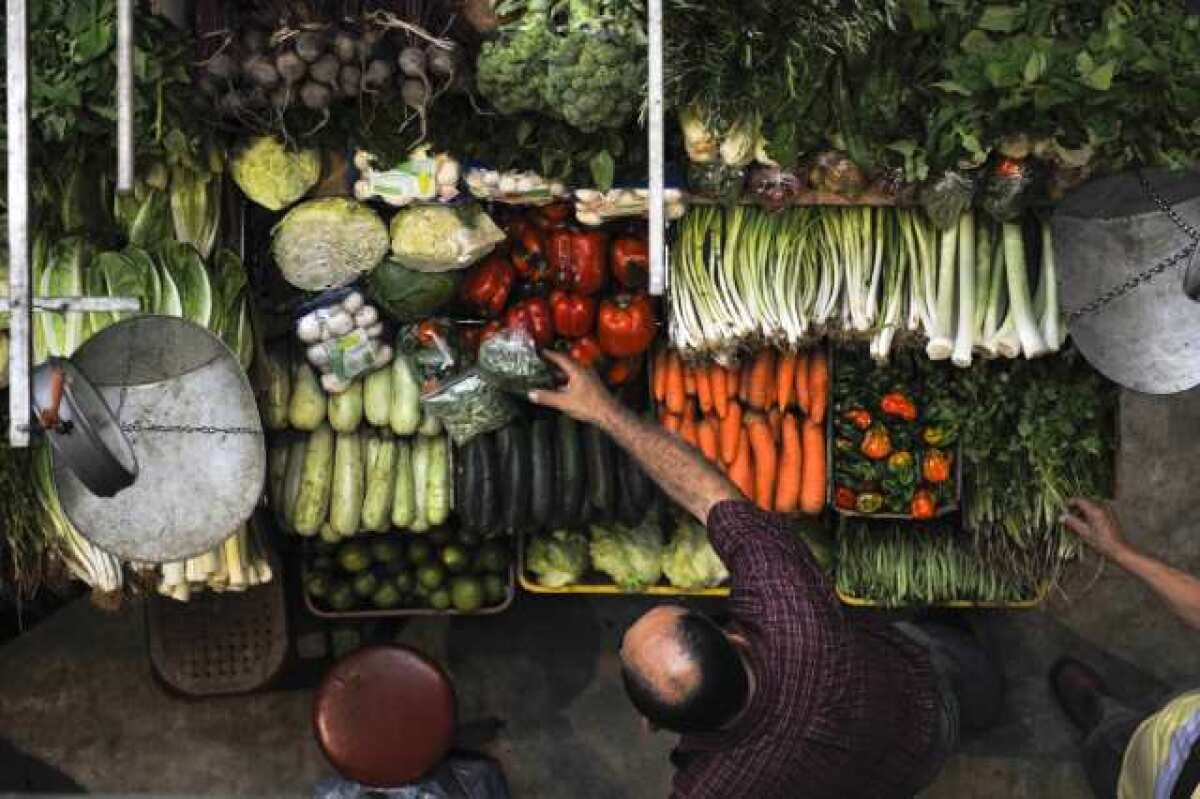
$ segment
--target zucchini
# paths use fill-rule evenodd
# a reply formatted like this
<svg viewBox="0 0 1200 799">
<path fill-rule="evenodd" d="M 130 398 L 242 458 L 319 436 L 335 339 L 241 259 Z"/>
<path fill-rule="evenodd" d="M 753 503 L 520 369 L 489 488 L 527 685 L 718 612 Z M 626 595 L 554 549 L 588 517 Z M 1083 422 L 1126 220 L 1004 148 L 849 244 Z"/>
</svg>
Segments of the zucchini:
<svg viewBox="0 0 1200 799">
<path fill-rule="evenodd" d="M 392 391 L 389 423 L 394 433 L 400 436 L 411 436 L 417 431 L 421 413 L 419 396 L 420 392 L 418 381 L 409 357 L 398 352 L 394 358 L 391 370 L 392 378 Z"/>
<path fill-rule="evenodd" d="M 415 491 L 413 482 L 412 459 L 413 442 L 409 439 L 396 439 L 395 483 L 391 517 L 392 526 L 399 529 L 407 529 L 413 522 L 415 511 Z"/>
<path fill-rule="evenodd" d="M 330 507 L 330 524 L 337 533 L 344 537 L 351 536 L 358 532 L 364 500 L 365 486 L 365 472 L 362 436 L 357 432 L 336 434 L 333 486 Z"/>
<path fill-rule="evenodd" d="M 421 419 L 418 431 L 420 435 L 431 437 L 437 436 L 442 434 L 444 430 L 442 423 L 439 417 L 435 416 L 422 406 L 421 411 Z"/>
<path fill-rule="evenodd" d="M 569 527 L 580 524 L 586 477 L 579 434 L 579 424 L 567 414 L 557 414 L 557 441 L 556 462 L 557 472 L 556 527 Z"/>
<path fill-rule="evenodd" d="M 363 397 L 364 415 L 369 425 L 382 428 L 389 426 L 392 401 L 393 386 L 391 369 L 386 367 L 370 372 L 363 381 Z"/>
<path fill-rule="evenodd" d="M 321 423 L 308 439 L 299 489 L 296 502 L 294 525 L 296 532 L 308 536 L 316 534 L 328 516 L 333 478 L 334 444 L 334 433 L 328 423 Z"/>
<path fill-rule="evenodd" d="M 255 362 L 260 403 L 260 410 L 266 428 L 273 431 L 284 430 L 289 427 L 289 409 L 291 393 L 291 376 L 286 355 L 286 347 L 277 343 L 270 346 L 261 347 Z"/>
<path fill-rule="evenodd" d="M 586 425 L 583 432 L 583 441 L 587 471 L 588 500 L 591 508 L 603 517 L 615 510 L 615 487 L 614 483 L 615 471 L 613 460 L 612 444 L 604 433 L 596 426 Z"/>
<path fill-rule="evenodd" d="M 523 424 L 511 424 L 505 428 L 509 435 L 508 458 L 505 472 L 507 497 L 505 503 L 504 526 L 510 532 L 516 532 L 525 528 L 529 523 L 529 512 L 531 489 L 531 458 L 529 432 Z"/>
<path fill-rule="evenodd" d="M 319 383 L 315 372 L 307 362 L 301 360 L 296 367 L 289 404 L 288 418 L 293 429 L 309 432 L 315 431 L 326 418 L 326 396 Z"/>
<path fill-rule="evenodd" d="M 553 419 L 545 417 L 532 420 L 530 430 L 531 474 L 530 513 L 531 524 L 541 529 L 550 527 L 554 521 L 556 501 L 555 441 Z"/>
<path fill-rule="evenodd" d="M 637 513 L 639 519 L 646 514 L 654 500 L 655 486 L 638 462 L 626 452 L 624 459 L 625 463 L 623 475 L 627 480 L 629 485 L 630 500 Z"/>
<path fill-rule="evenodd" d="M 494 533 L 499 520 L 498 483 L 499 462 L 497 458 L 496 434 L 483 434 L 473 439 L 478 443 L 479 453 L 477 457 L 478 471 L 478 522 L 481 533 L 486 536 Z"/>
<path fill-rule="evenodd" d="M 443 435 L 428 437 L 428 469 L 426 493 L 427 497 L 426 514 L 428 522 L 431 526 L 438 526 L 445 523 L 449 515 L 452 498 L 449 465 L 449 440 Z"/>
<path fill-rule="evenodd" d="M 423 436 L 417 436 L 414 441 L 412 456 L 412 474 L 414 494 L 414 509 L 413 520 L 409 528 L 413 532 L 425 532 L 429 530 L 428 511 L 428 480 L 430 445 L 429 439 Z"/>
<path fill-rule="evenodd" d="M 476 532 L 480 531 L 479 510 L 479 478 L 480 468 L 479 459 L 481 455 L 480 437 L 476 437 L 458 449 L 459 455 L 455 472 L 455 489 L 456 499 L 455 503 L 459 519 L 463 529 Z"/>
<path fill-rule="evenodd" d="M 268 476 L 267 493 L 269 507 L 277 511 L 283 507 L 283 488 L 286 476 L 289 446 L 285 440 L 275 440 L 270 445 L 268 451 Z"/>
<path fill-rule="evenodd" d="M 383 431 L 380 435 L 368 438 L 366 449 L 366 488 L 362 511 L 361 529 L 376 532 L 385 532 L 389 529 L 396 481 L 394 475 L 397 457 L 397 441 L 388 431 Z"/>
<path fill-rule="evenodd" d="M 298 434 L 288 447 L 287 465 L 283 487 L 282 500 L 281 504 L 276 510 L 286 529 L 295 531 L 295 516 L 300 485 L 303 473 L 309 437 Z"/>
<path fill-rule="evenodd" d="M 357 379 L 352 381 L 349 388 L 344 392 L 330 396 L 328 403 L 328 419 L 335 432 L 346 434 L 356 432 L 361 424 L 363 417 L 363 381 Z"/>
</svg>

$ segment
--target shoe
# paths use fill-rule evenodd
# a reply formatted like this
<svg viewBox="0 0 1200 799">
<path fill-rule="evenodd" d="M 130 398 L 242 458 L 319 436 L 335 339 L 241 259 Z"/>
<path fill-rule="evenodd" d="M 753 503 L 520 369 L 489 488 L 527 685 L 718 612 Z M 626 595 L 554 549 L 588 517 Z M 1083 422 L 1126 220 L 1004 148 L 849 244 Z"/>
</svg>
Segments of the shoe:
<svg viewBox="0 0 1200 799">
<path fill-rule="evenodd" d="M 1091 668 L 1077 659 L 1066 657 L 1056 662 L 1051 670 L 1049 679 L 1055 697 L 1069 719 L 1085 734 L 1089 732 L 1100 722 L 1102 715 L 1100 704 L 1100 697 L 1110 695 L 1106 685 L 1101 677 Z"/>
</svg>

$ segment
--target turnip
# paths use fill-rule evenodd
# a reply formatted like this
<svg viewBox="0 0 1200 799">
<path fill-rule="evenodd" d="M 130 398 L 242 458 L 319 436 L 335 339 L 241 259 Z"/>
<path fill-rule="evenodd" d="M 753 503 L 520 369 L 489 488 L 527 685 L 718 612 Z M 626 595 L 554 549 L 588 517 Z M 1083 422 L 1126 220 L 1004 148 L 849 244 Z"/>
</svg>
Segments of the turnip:
<svg viewBox="0 0 1200 799">
<path fill-rule="evenodd" d="M 280 85 L 271 92 L 270 99 L 272 107 L 278 112 L 283 113 L 291 103 L 292 99 L 292 92 L 291 87 L 284 85 Z"/>
<path fill-rule="evenodd" d="M 241 92 L 235 91 L 230 91 L 220 96 L 217 102 L 218 109 L 226 116 L 236 117 L 242 114 L 246 107 L 246 102 L 245 97 Z"/>
<path fill-rule="evenodd" d="M 319 31 L 303 31 L 295 37 L 294 47 L 300 58 L 311 64 L 321 58 L 325 51 L 325 45 L 324 38 Z"/>
<path fill-rule="evenodd" d="M 334 38 L 332 46 L 332 51 L 342 63 L 350 63 L 357 60 L 358 50 L 357 44 L 355 39 L 348 31 L 339 31 Z"/>
<path fill-rule="evenodd" d="M 431 44 L 426 50 L 428 70 L 433 75 L 452 81 L 457 70 L 457 60 L 458 54 L 456 49 L 447 49 Z"/>
<path fill-rule="evenodd" d="M 260 88 L 268 90 L 273 88 L 280 82 L 280 76 L 274 65 L 265 57 L 260 55 L 255 55 L 245 60 L 242 65 L 242 69 L 251 82 Z"/>
<path fill-rule="evenodd" d="M 398 65 L 403 75 L 409 78 L 416 78 L 426 82 L 426 55 L 424 50 L 415 46 L 410 46 L 402 49 L 398 55 L 397 60 Z"/>
<path fill-rule="evenodd" d="M 278 55 L 275 60 L 275 68 L 286 84 L 293 85 L 300 82 L 305 76 L 307 72 L 307 65 L 294 51 L 286 50 Z"/>
<path fill-rule="evenodd" d="M 402 85 L 401 90 L 401 96 L 406 105 L 419 113 L 424 114 L 429 100 L 429 92 L 425 83 L 417 79 L 406 79 Z"/>
<path fill-rule="evenodd" d="M 393 73 L 393 69 L 390 63 L 381 59 L 376 59 L 369 63 L 363 76 L 362 83 L 363 89 L 367 91 L 378 91 L 384 88 L 391 80 Z"/>
<path fill-rule="evenodd" d="M 340 88 L 344 94 L 350 97 L 354 97 L 358 95 L 360 91 L 362 80 L 362 71 L 356 66 L 352 64 L 344 64 L 341 68 L 339 75 Z"/>
<path fill-rule="evenodd" d="M 327 85 L 309 80 L 304 83 L 300 90 L 300 100 L 308 108 L 315 111 L 326 111 L 332 100 L 332 91 Z"/>
<path fill-rule="evenodd" d="M 309 66 L 309 79 L 330 85 L 336 84 L 338 80 L 338 75 L 341 64 L 332 53 L 327 53 Z"/>
<path fill-rule="evenodd" d="M 358 61 L 367 61 L 373 57 L 375 50 L 383 35 L 382 31 L 375 29 L 365 30 L 356 42 L 357 55 Z"/>
<path fill-rule="evenodd" d="M 237 70 L 237 65 L 234 59 L 227 52 L 222 51 L 215 54 L 205 63 L 205 68 L 209 76 L 217 80 L 230 80 L 234 78 Z"/>
</svg>

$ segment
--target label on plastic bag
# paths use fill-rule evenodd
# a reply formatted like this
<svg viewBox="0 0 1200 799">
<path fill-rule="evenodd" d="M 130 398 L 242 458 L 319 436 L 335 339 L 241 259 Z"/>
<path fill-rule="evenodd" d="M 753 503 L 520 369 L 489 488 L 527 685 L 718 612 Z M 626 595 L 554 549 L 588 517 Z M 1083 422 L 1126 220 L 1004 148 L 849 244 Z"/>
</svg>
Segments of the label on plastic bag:
<svg viewBox="0 0 1200 799">
<path fill-rule="evenodd" d="M 367 335 L 366 331 L 356 328 L 351 333 L 329 341 L 324 342 L 320 345 L 328 356 L 329 372 L 345 383 L 372 369 L 378 357 L 378 343 Z"/>
</svg>

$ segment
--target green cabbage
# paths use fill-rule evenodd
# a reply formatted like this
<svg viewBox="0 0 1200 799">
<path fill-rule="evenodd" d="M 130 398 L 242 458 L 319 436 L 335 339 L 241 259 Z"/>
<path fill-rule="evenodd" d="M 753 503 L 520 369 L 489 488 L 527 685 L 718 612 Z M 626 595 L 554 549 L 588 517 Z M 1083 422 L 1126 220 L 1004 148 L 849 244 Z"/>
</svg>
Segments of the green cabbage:
<svg viewBox="0 0 1200 799">
<path fill-rule="evenodd" d="M 285 279 L 296 287 L 310 292 L 346 285 L 363 273 L 371 271 L 383 260 L 389 248 L 388 232 L 383 222 L 370 207 L 347 198 L 324 198 L 307 201 L 293 208 L 274 229 L 272 251 L 276 262 Z"/>
<path fill-rule="evenodd" d="M 587 570 L 589 563 L 588 551 L 589 545 L 587 536 L 579 531 L 557 530 L 549 534 L 535 537 L 530 541 L 526 557 L 526 568 L 535 575 L 538 583 L 547 587 L 558 588 L 578 582 Z"/>
<path fill-rule="evenodd" d="M 320 154 L 315 150 L 290 151 L 274 137 L 262 136 L 253 139 L 236 154 L 231 163 L 231 173 L 234 181 L 246 196 L 255 203 L 273 211 L 280 211 L 303 197 L 319 181 L 321 168 Z"/>
<path fill-rule="evenodd" d="M 432 315 L 450 301 L 456 293 L 459 281 L 455 273 L 431 273 L 412 270 L 388 258 L 369 274 L 366 283 L 366 289 L 371 298 L 388 315 L 401 322 L 414 322 Z"/>
<path fill-rule="evenodd" d="M 662 557 L 662 569 L 669 582 L 675 587 L 687 590 L 694 590 L 716 586 L 728 579 L 729 574 L 725 566 L 711 545 L 705 527 L 691 520 L 680 520 L 674 531 Z"/>
<path fill-rule="evenodd" d="M 622 589 L 628 591 L 637 591 L 657 583 L 662 573 L 662 556 L 663 548 L 662 531 L 658 524 L 648 519 L 635 527 L 614 524 L 608 526 L 590 525 L 591 537 L 590 551 L 593 568 L 607 575 Z"/>
<path fill-rule="evenodd" d="M 408 207 L 402 210 L 393 217 L 390 228 L 392 253 L 397 261 L 410 268 L 422 271 L 445 271 L 464 268 L 490 252 L 506 236 L 487 215 L 475 203 L 459 208 L 436 205 Z"/>
</svg>

